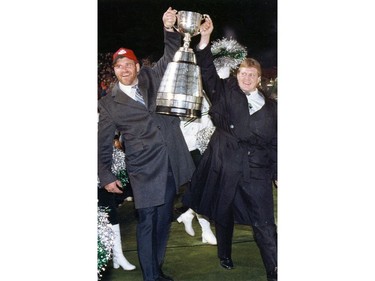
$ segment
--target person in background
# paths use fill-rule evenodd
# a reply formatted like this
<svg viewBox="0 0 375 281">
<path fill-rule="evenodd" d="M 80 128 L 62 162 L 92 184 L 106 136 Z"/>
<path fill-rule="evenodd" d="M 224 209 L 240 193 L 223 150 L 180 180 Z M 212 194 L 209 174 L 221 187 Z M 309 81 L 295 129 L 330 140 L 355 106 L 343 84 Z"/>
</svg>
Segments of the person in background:
<svg viewBox="0 0 375 281">
<path fill-rule="evenodd" d="M 113 263 L 113 267 L 116 269 L 121 266 L 124 270 L 129 271 L 137 268 L 127 260 L 123 254 L 120 228 L 117 209 L 118 205 L 117 198 L 116 199 L 117 194 L 108 192 L 106 189 L 100 188 L 100 184 L 99 182 L 98 195 L 98 206 L 104 207 L 108 212 L 108 219 L 111 224 L 111 227 L 114 234 L 114 244 L 112 250 L 113 258 L 112 256 Z M 114 175 L 119 175 L 120 172 L 125 170 L 124 154 L 121 147 L 118 143 L 118 135 L 116 135 L 113 141 L 113 146 L 112 159 L 111 170 Z M 117 179 L 119 186 L 125 187 L 123 183 L 121 183 L 120 179 Z"/>
<path fill-rule="evenodd" d="M 110 171 L 111 157 L 111 145 L 116 129 L 121 134 L 125 155 L 126 167 L 132 187 L 135 207 L 138 215 L 137 232 L 137 248 L 144 281 L 157 281 L 174 280 L 162 271 L 170 229 L 173 218 L 173 203 L 179 187 L 189 181 L 195 169 L 192 159 L 180 128 L 180 119 L 175 116 L 159 114 L 155 112 L 157 91 L 168 64 L 181 45 L 181 33 L 174 32 L 173 25 L 175 24 L 177 11 L 170 8 L 161 16 L 164 26 L 164 54 L 153 67 L 140 67 L 137 57 L 131 49 L 121 48 L 113 54 L 113 65 L 116 77 L 118 81 L 109 94 L 99 100 L 98 147 L 98 171 L 101 187 L 112 193 L 122 193 L 119 183 Z"/>
<path fill-rule="evenodd" d="M 124 150 L 121 143 L 121 137 L 116 133 L 114 140 L 114 149 L 113 156 L 112 171 L 121 182 L 122 186 L 122 194 L 115 193 L 115 200 L 119 207 L 126 201 L 133 201 L 133 194 L 131 184 L 129 180 L 125 162 L 125 155 Z"/>
<path fill-rule="evenodd" d="M 212 53 L 209 44 L 214 25 L 209 17 L 200 27 L 200 41 L 195 51 L 198 65 L 201 69 L 203 86 L 212 105 L 210 109 L 210 116 L 216 128 L 192 178 L 190 187 L 184 192 L 183 203 L 199 213 L 215 221 L 215 227 L 220 265 L 226 269 L 232 269 L 234 265 L 232 259 L 232 243 L 234 223 L 252 226 L 254 238 L 259 249 L 266 271 L 268 281 L 277 281 L 277 234 L 274 213 L 272 181 L 277 179 L 277 106 L 276 101 L 268 99 L 256 88 L 261 80 L 261 67 L 258 61 L 252 58 L 246 58 L 240 65 L 235 77 L 227 79 L 220 79 L 215 69 Z"/>
<path fill-rule="evenodd" d="M 205 97 L 202 101 L 202 117 L 200 118 L 183 119 L 181 122 L 181 129 L 196 167 L 198 164 L 204 149 L 200 144 L 198 140 L 198 133 L 209 130 L 213 131 L 214 127 L 208 115 L 209 105 Z M 191 236 L 195 236 L 195 232 L 192 225 L 192 220 L 196 217 L 201 227 L 202 233 L 202 242 L 214 245 L 218 244 L 216 238 L 211 229 L 209 220 L 193 211 L 193 209 L 189 208 L 177 218 L 178 223 L 183 223 L 186 232 Z"/>
</svg>

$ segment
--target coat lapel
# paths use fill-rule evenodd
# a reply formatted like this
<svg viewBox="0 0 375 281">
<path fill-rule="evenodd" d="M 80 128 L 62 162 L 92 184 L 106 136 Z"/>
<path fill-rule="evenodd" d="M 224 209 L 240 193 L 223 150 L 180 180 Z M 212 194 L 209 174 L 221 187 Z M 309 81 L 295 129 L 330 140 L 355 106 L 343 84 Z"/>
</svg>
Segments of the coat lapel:
<svg viewBox="0 0 375 281">
<path fill-rule="evenodd" d="M 146 107 L 140 103 L 131 98 L 120 89 L 118 83 L 116 83 L 112 90 L 112 96 L 114 96 L 114 101 L 116 102 L 130 106 L 140 107 L 146 109 Z M 147 101 L 145 97 L 144 98 L 147 105 Z M 142 94 L 142 89 L 140 89 L 141 91 Z"/>
<path fill-rule="evenodd" d="M 138 78 L 138 87 L 142 95 L 146 105 L 148 108 L 150 107 L 148 93 L 148 89 L 145 87 L 149 84 L 147 82 L 146 84 L 142 75 L 139 75 Z"/>
</svg>

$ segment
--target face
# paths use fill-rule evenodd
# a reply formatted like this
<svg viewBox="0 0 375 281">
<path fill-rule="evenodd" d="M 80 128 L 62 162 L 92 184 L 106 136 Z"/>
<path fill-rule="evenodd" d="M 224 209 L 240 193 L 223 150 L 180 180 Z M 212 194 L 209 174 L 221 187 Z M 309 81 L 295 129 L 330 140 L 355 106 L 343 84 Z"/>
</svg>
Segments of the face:
<svg viewBox="0 0 375 281">
<path fill-rule="evenodd" d="M 117 78 L 122 84 L 127 85 L 133 85 L 133 84 L 136 80 L 139 69 L 140 68 L 139 64 L 132 60 L 125 57 L 117 60 L 115 65 L 114 66 L 114 71 Z"/>
<path fill-rule="evenodd" d="M 237 75 L 237 79 L 240 89 L 245 92 L 249 92 L 254 91 L 257 87 L 261 79 L 256 68 L 252 67 L 247 68 L 241 67 L 238 71 Z"/>
</svg>

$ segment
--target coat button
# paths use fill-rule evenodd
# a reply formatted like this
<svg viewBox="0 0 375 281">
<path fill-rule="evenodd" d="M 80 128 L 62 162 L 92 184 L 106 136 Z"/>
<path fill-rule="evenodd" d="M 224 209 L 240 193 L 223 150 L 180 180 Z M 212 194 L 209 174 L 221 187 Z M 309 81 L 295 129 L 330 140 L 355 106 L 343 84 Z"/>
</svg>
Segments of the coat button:
<svg viewBox="0 0 375 281">
<path fill-rule="evenodd" d="M 250 155 L 250 151 L 249 150 L 247 154 Z"/>
<path fill-rule="evenodd" d="M 233 129 L 234 127 L 233 123 L 232 125 L 231 123 L 230 128 Z"/>
<path fill-rule="evenodd" d="M 159 124 L 157 127 L 160 131 L 161 127 Z"/>
</svg>

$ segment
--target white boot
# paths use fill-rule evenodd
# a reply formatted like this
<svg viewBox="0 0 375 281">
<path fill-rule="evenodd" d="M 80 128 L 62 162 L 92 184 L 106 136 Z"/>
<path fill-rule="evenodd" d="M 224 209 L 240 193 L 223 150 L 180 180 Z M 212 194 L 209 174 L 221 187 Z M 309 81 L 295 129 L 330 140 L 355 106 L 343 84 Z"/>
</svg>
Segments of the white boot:
<svg viewBox="0 0 375 281">
<path fill-rule="evenodd" d="M 202 215 L 197 214 L 197 218 L 200 225 L 201 225 L 202 231 L 202 241 L 203 243 L 207 243 L 213 245 L 217 245 L 217 241 L 215 236 L 212 231 L 210 227 L 210 222 L 201 216 Z"/>
<path fill-rule="evenodd" d="M 137 267 L 132 264 L 128 262 L 128 261 L 123 254 L 122 249 L 121 237 L 119 224 L 115 224 L 117 225 L 112 225 L 111 227 L 114 232 L 114 236 L 113 257 L 113 267 L 116 269 L 120 267 L 121 266 L 124 270 L 129 271 L 133 270 Z"/>
<path fill-rule="evenodd" d="M 178 223 L 184 222 L 185 230 L 190 236 L 194 236 L 195 234 L 194 230 L 192 226 L 192 221 L 194 217 L 194 212 L 192 209 L 188 209 L 187 211 L 180 215 L 177 219 Z"/>
</svg>

